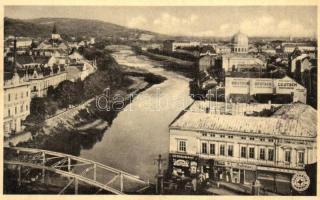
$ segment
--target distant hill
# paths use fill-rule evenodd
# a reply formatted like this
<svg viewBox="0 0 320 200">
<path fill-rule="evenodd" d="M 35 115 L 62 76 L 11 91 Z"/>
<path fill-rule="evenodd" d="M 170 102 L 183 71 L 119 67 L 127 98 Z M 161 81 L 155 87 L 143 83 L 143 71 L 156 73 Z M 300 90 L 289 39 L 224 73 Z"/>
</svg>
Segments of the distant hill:
<svg viewBox="0 0 320 200">
<path fill-rule="evenodd" d="M 58 32 L 63 36 L 69 37 L 74 36 L 78 37 L 85 36 L 90 36 L 102 38 L 104 37 L 113 36 L 128 37 L 130 36 L 142 34 L 142 33 L 155 35 L 157 37 L 161 37 L 161 35 L 153 32 L 136 29 L 133 29 L 118 25 L 102 21 L 96 20 L 75 19 L 71 18 L 43 18 L 23 20 L 8 18 L 4 18 L 4 35 L 6 36 L 11 35 L 22 36 L 46 38 L 51 34 L 54 22 L 56 24 Z"/>
</svg>

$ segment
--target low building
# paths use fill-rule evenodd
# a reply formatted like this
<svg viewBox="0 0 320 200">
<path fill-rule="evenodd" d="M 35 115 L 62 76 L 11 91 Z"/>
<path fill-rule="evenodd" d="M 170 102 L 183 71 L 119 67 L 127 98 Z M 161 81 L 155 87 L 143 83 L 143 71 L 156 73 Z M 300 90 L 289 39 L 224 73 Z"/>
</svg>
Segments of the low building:
<svg viewBox="0 0 320 200">
<path fill-rule="evenodd" d="M 247 54 L 225 54 L 227 55 L 222 55 L 222 68 L 226 71 L 246 71 L 254 68 L 260 71 L 262 71 L 266 69 L 266 63 L 262 60 L 259 58 L 257 58 Z"/>
<path fill-rule="evenodd" d="M 163 50 L 165 51 L 172 52 L 170 51 L 175 51 L 180 48 L 187 47 L 193 47 L 200 46 L 200 42 L 188 41 L 190 42 L 177 42 L 173 40 L 167 40 L 163 42 Z"/>
<path fill-rule="evenodd" d="M 299 84 L 294 80 L 287 76 L 281 79 L 261 78 L 240 78 L 226 77 L 225 82 L 225 99 L 228 103 L 230 101 L 237 102 L 247 102 L 252 96 L 259 95 L 270 95 L 274 97 L 278 95 L 280 96 L 284 95 L 288 95 L 292 97 L 292 102 L 299 102 L 306 103 L 306 90 L 303 86 Z"/>
<path fill-rule="evenodd" d="M 317 141 L 317 111 L 308 105 L 298 103 L 283 105 L 279 105 L 271 109 L 271 116 L 267 115 L 261 116 L 260 108 L 258 108 L 259 115 L 247 115 L 249 109 L 253 108 L 250 106 L 242 106 L 243 110 L 234 113 L 222 114 L 213 114 L 210 112 L 192 108 L 198 103 L 195 103 L 182 113 L 169 125 L 170 141 L 169 172 L 178 176 L 195 177 L 205 173 L 205 177 L 214 181 L 224 181 L 252 186 L 253 181 L 259 180 L 265 190 L 286 194 L 291 194 L 291 179 L 294 174 L 301 172 L 305 172 L 306 167 L 316 164 L 317 158 L 317 149 L 316 145 Z M 227 104 L 232 107 L 238 104 Z M 264 108 L 272 106 L 268 104 Z"/>
<path fill-rule="evenodd" d="M 216 45 L 215 48 L 216 53 L 221 54 L 227 54 L 231 53 L 231 47 L 224 45 Z"/>
</svg>

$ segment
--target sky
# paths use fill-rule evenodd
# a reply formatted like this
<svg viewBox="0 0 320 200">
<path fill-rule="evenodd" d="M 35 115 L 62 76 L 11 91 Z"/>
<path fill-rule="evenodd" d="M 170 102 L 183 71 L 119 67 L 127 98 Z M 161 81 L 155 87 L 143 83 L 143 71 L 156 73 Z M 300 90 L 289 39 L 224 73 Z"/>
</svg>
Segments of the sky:
<svg viewBox="0 0 320 200">
<path fill-rule="evenodd" d="M 257 36 L 273 36 L 312 37 L 316 35 L 317 25 L 317 8 L 314 6 L 204 6 L 200 7 L 188 6 L 184 7 L 180 6 L 174 6 L 170 7 L 166 6 L 129 6 L 39 6 L 5 6 L 5 16 L 8 17 L 22 19 L 27 19 L 45 17 L 60 17 L 90 19 L 96 19 L 121 25 L 133 28 L 137 28 L 170 35 L 207 36 L 221 37 L 225 36 L 229 37 L 238 31 L 240 31 L 252 37 Z"/>
</svg>

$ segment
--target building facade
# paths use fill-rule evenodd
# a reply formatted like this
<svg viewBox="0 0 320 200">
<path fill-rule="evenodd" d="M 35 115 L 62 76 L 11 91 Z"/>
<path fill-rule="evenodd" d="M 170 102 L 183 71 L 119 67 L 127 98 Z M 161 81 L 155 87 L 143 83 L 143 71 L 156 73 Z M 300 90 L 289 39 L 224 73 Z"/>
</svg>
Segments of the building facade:
<svg viewBox="0 0 320 200">
<path fill-rule="evenodd" d="M 11 79 L 5 80 L 4 85 L 4 111 L 3 116 L 4 114 L 3 126 L 4 136 L 8 136 L 11 134 L 17 133 L 22 131 L 23 127 L 21 123 L 30 113 L 30 104 L 31 100 L 30 83 L 26 82 L 24 78 L 20 78 L 16 72 Z"/>
<path fill-rule="evenodd" d="M 253 95 L 261 94 L 280 95 L 291 95 L 294 102 L 299 102 L 306 103 L 306 98 L 307 92 L 305 88 L 294 80 L 287 76 L 281 79 L 261 78 L 240 78 L 226 77 L 225 82 L 225 99 L 228 103 L 232 99 L 233 103 L 237 100 L 231 97 L 237 95 L 246 95 L 249 97 Z"/>
<path fill-rule="evenodd" d="M 260 181 L 264 189 L 275 192 L 286 194 L 291 193 L 291 179 L 293 174 L 305 171 L 306 166 L 316 163 L 317 148 L 316 147 L 316 110 L 309 106 L 302 104 L 281 105 L 275 113 L 270 117 L 258 117 L 239 115 L 217 115 L 213 113 L 188 111 L 181 115 L 169 126 L 170 136 L 170 152 L 169 171 L 180 175 L 193 177 L 197 174 L 206 174 L 206 177 L 214 181 L 223 181 L 247 185 L 251 185 L 256 180 Z"/>
</svg>

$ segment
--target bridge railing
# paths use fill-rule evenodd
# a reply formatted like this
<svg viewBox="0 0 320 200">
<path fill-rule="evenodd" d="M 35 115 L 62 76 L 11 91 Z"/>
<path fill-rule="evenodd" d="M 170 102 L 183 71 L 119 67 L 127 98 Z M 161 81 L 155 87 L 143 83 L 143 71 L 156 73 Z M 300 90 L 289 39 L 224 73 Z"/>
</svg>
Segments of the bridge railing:
<svg viewBox="0 0 320 200">
<path fill-rule="evenodd" d="M 82 181 L 100 188 L 100 190 L 106 190 L 115 194 L 134 193 L 144 188 L 149 188 L 149 182 L 141 179 L 137 176 L 131 174 L 124 171 L 113 168 L 91 160 L 62 153 L 38 149 L 15 147 L 4 147 L 4 158 L 5 164 L 13 165 L 26 166 L 26 167 L 42 169 L 42 177 L 44 180 L 45 172 L 46 170 L 55 172 L 64 176 L 73 177 L 78 184 L 78 179 Z"/>
</svg>

